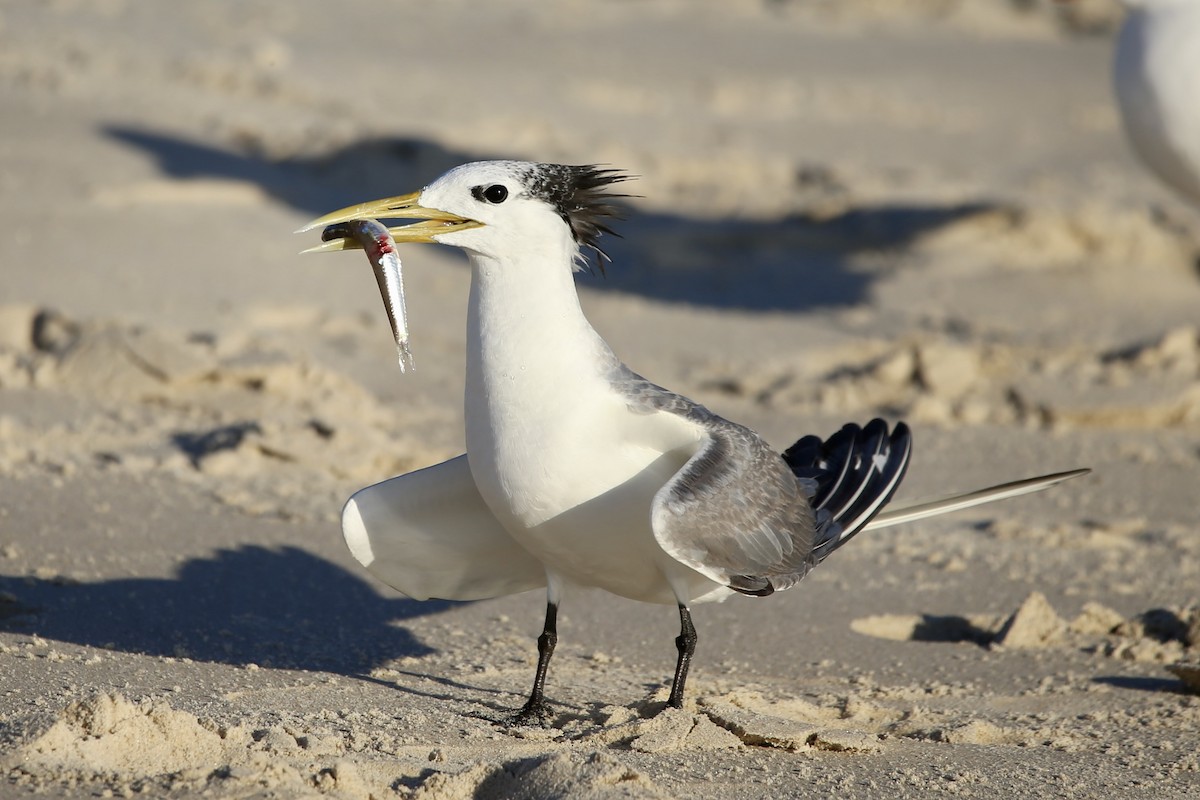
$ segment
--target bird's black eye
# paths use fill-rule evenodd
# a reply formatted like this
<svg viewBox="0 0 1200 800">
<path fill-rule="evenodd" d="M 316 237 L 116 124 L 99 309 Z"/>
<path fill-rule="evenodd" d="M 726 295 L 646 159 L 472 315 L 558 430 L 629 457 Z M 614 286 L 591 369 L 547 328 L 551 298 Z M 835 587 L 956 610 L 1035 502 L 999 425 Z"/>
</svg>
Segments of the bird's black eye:
<svg viewBox="0 0 1200 800">
<path fill-rule="evenodd" d="M 508 196 L 508 190 L 504 185 L 496 184 L 488 187 L 483 191 L 483 196 L 489 203 L 498 204 L 504 202 Z"/>
</svg>

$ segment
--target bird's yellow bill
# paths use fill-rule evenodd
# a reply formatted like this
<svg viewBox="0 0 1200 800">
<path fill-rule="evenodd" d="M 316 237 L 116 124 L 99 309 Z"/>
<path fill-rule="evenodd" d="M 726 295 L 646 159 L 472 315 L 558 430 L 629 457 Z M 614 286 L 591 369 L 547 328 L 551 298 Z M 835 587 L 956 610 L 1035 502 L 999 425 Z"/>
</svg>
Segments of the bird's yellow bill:
<svg viewBox="0 0 1200 800">
<path fill-rule="evenodd" d="M 327 214 L 303 226 L 298 233 L 358 219 L 379 219 L 402 218 L 423 220 L 416 223 L 390 228 L 389 231 L 396 242 L 408 242 L 431 243 L 436 242 L 435 236 L 461 230 L 482 227 L 483 223 L 440 210 L 422 207 L 417 202 L 420 192 L 357 204 Z M 360 244 L 351 239 L 337 238 L 302 251 L 304 253 L 362 249 Z"/>
</svg>

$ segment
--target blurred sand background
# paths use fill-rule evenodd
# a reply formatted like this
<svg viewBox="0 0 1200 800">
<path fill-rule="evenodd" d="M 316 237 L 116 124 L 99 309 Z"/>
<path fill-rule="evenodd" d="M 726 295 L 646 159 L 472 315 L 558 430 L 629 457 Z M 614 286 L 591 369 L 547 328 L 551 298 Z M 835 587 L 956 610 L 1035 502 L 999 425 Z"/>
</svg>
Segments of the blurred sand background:
<svg viewBox="0 0 1200 800">
<path fill-rule="evenodd" d="M 1108 68 L 1118 9 L 1098 0 L 1065 13 L 1042 3 L 999 0 L 616 0 L 293 3 L 12 0 L 0 4 L 0 502 L 0 796 L 307 797 L 1183 797 L 1200 795 L 1200 700 L 1169 667 L 1199 655 L 1200 213 L 1158 186 L 1128 154 L 1109 93 Z M 414 603 L 372 581 L 343 548 L 336 518 L 354 488 L 460 453 L 466 262 L 445 248 L 403 250 L 417 371 L 401 376 L 373 280 L 360 256 L 295 256 L 313 241 L 289 233 L 311 217 L 349 203 L 414 190 L 453 164 L 487 157 L 617 165 L 641 176 L 606 277 L 580 275 L 583 304 L 598 329 L 634 369 L 760 431 L 776 445 L 880 414 L 914 425 L 917 450 L 900 501 L 1082 465 L 1096 472 L 1046 494 L 861 536 L 790 593 L 694 609 L 699 639 L 688 710 L 658 716 L 674 661 L 675 612 L 595 593 L 567 599 L 548 694 L 561 712 L 555 729 L 511 731 L 497 725 L 529 690 L 544 599 L 537 593 L 472 604 Z"/>
</svg>

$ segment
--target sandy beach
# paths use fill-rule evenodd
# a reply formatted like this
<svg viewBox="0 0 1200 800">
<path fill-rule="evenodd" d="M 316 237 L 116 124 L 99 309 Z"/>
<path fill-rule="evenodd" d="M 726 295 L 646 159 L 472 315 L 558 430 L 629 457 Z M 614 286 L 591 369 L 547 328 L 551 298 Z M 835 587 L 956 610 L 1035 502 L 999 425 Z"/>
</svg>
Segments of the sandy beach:
<svg viewBox="0 0 1200 800">
<path fill-rule="evenodd" d="M 1124 142 L 1108 82 L 1117 4 L 941 0 L 807 2 L 650 0 L 407 4 L 380 0 L 176 3 L 53 0 L 0 3 L 0 439 L 0 797 L 425 798 L 1180 798 L 1200 796 L 1200 214 L 1142 170 Z M 675 658 L 676 611 L 588 591 L 567 596 L 547 692 L 558 716 L 548 729 L 504 726 L 530 689 L 545 598 L 541 591 L 477 603 L 414 602 L 372 579 L 344 547 L 337 516 L 353 490 L 464 452 L 462 405 L 468 265 L 456 250 L 411 244 L 402 250 L 416 370 L 402 376 L 375 284 L 361 254 L 296 255 L 318 239 L 291 233 L 307 220 L 350 203 L 416 190 L 453 165 L 486 158 L 609 164 L 637 175 L 606 275 L 580 273 L 581 304 L 597 329 L 636 371 L 758 431 L 776 447 L 879 415 L 914 427 L 914 457 L 897 503 L 1080 466 L 1094 472 L 1045 493 L 859 536 L 791 591 L 693 608 L 699 639 L 686 708 L 663 711 Z"/>
</svg>

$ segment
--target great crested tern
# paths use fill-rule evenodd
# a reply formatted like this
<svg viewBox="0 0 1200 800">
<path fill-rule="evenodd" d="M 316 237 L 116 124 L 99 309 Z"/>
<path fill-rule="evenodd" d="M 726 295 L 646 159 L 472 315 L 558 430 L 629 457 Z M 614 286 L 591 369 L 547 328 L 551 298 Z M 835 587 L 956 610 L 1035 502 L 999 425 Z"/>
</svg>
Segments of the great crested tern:
<svg viewBox="0 0 1200 800">
<path fill-rule="evenodd" d="M 582 264 L 581 248 L 594 248 L 618 210 L 606 188 L 628 177 L 612 169 L 502 161 L 470 163 L 453 169 L 417 193 L 357 205 L 317 219 L 301 230 L 378 218 L 420 219 L 417 223 L 389 229 L 396 242 L 433 242 L 459 247 L 468 253 L 473 277 L 469 299 L 465 397 L 466 455 L 359 490 L 343 510 L 343 534 L 352 553 L 374 576 L 410 597 L 479 600 L 545 587 L 547 604 L 533 689 L 515 721 L 545 723 L 550 717 L 543 686 L 557 639 L 556 618 L 562 593 L 569 584 L 597 587 L 634 600 L 678 606 L 681 629 L 669 706 L 681 707 L 696 637 L 689 606 L 741 594 L 763 596 L 789 588 L 860 530 L 897 524 L 1047 488 L 1086 469 L 1043 476 L 883 514 L 909 463 L 912 437 L 906 424 L 848 424 L 826 440 L 806 435 L 781 455 L 754 432 L 639 376 L 623 364 L 584 317 L 572 275 Z M 311 250 L 356 249 L 359 240 L 335 238 Z"/>
</svg>

